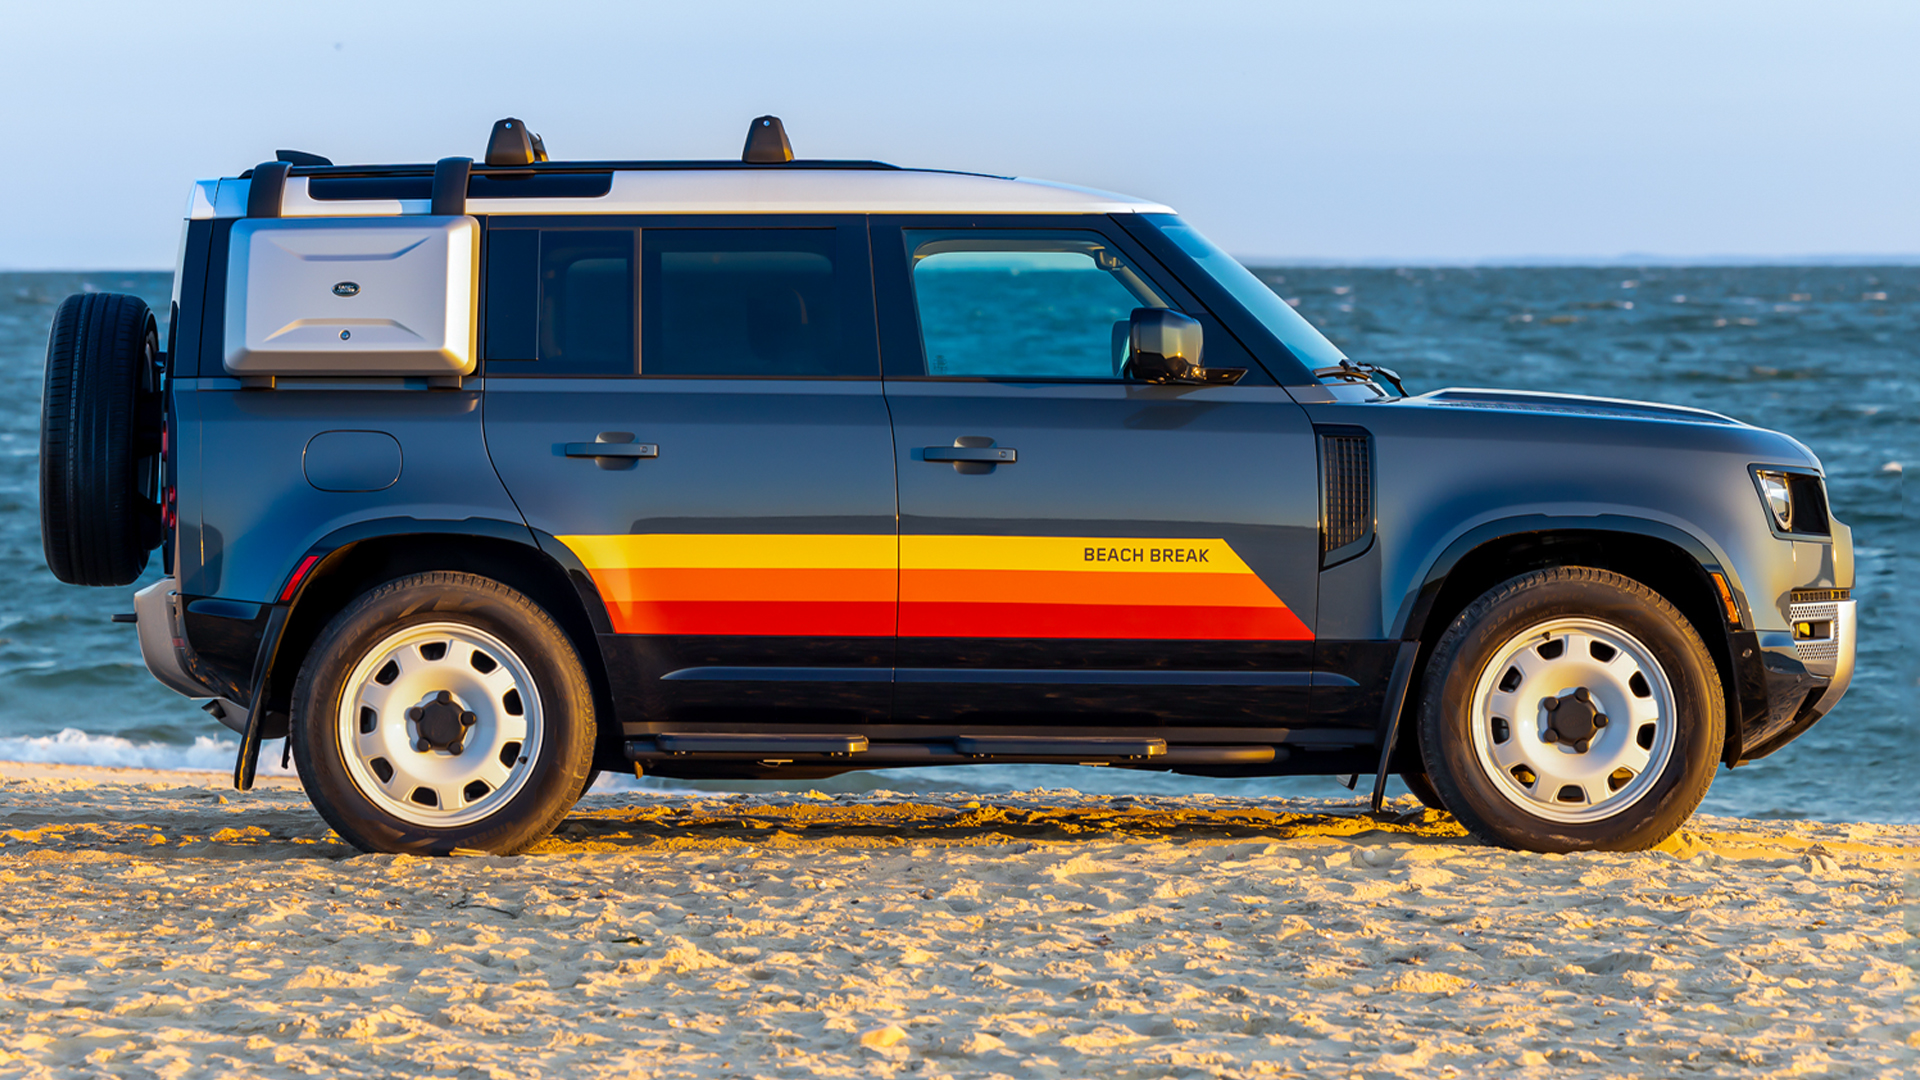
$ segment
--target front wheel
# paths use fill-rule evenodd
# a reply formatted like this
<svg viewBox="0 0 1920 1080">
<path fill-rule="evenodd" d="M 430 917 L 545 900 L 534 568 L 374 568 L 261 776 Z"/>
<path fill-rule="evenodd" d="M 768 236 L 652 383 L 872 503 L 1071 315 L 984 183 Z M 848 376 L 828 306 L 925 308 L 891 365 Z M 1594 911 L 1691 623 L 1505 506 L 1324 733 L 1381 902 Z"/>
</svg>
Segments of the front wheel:
<svg viewBox="0 0 1920 1080">
<path fill-rule="evenodd" d="M 549 834 L 581 796 L 592 767 L 595 721 L 590 685 L 573 644 L 543 608 L 498 582 L 468 574 L 428 572 L 381 585 L 354 601 L 325 627 L 305 660 L 293 693 L 292 750 L 310 799 L 337 833 L 364 851 L 443 855 L 460 849 L 511 855 Z"/>
<path fill-rule="evenodd" d="M 1436 647 L 1425 681 L 1419 721 L 1425 768 L 1445 806 L 1474 834 L 1503 846 L 1544 852 L 1644 849 L 1668 837 L 1695 811 L 1711 782 L 1724 737 L 1724 698 L 1716 666 L 1694 626 L 1672 605 L 1640 583 L 1605 570 L 1571 567 L 1540 571 L 1509 580 L 1480 597 L 1454 620 Z"/>
</svg>

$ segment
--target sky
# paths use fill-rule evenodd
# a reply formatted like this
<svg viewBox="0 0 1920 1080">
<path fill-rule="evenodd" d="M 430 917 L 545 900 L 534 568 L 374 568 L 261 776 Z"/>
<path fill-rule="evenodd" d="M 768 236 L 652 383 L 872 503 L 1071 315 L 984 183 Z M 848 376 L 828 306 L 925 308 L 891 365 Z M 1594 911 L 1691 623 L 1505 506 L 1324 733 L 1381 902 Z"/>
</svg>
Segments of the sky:
<svg viewBox="0 0 1920 1080">
<path fill-rule="evenodd" d="M 0 0 L 0 92 L 16 147 L 0 177 L 0 269 L 160 269 L 172 264 L 189 181 L 240 172 L 286 146 L 349 163 L 480 157 L 493 120 L 521 116 L 559 158 L 736 158 L 751 117 L 780 114 L 799 155 L 1046 177 L 1168 202 L 1234 254 L 1253 262 L 1485 263 L 1920 257 L 1920 4 L 1909 2 L 1366 0 L 1249 3 L 1014 0 L 612 3 L 510 0 L 272 4 Z"/>
</svg>

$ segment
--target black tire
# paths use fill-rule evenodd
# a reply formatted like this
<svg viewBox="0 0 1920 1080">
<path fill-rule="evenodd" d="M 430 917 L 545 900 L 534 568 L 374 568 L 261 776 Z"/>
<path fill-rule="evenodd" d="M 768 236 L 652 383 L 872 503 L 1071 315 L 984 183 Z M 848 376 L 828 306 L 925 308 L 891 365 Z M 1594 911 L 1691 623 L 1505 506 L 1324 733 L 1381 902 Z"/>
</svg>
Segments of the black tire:
<svg viewBox="0 0 1920 1080">
<path fill-rule="evenodd" d="M 1438 643 L 1425 677 L 1419 723 L 1425 769 L 1442 803 L 1464 826 L 1488 843 L 1529 851 L 1638 850 L 1655 845 L 1678 829 L 1698 807 L 1713 778 L 1725 735 L 1724 697 L 1717 667 L 1696 629 L 1673 605 L 1640 583 L 1604 570 L 1565 566 L 1516 577 L 1487 592 L 1456 617 Z M 1589 745 L 1552 730 L 1568 698 L 1554 688 L 1532 705 L 1531 690 L 1564 682 L 1586 661 L 1567 651 L 1566 667 L 1552 668 L 1563 654 L 1551 652 L 1555 626 L 1599 628 L 1588 641 L 1589 669 L 1607 668 L 1601 659 L 1637 648 L 1647 666 L 1626 657 L 1640 681 L 1630 691 L 1642 700 L 1624 705 L 1630 719 L 1597 723 L 1591 737 L 1596 765 L 1602 768 L 1620 753 L 1633 754 L 1620 739 L 1631 737 L 1648 753 L 1640 773 L 1623 767 L 1599 782 L 1587 777 L 1584 800 L 1578 784 L 1554 788 L 1550 774 L 1583 768 Z M 1524 735 L 1533 748 L 1507 752 L 1539 754 L 1539 775 L 1526 763 L 1513 767 L 1514 783 L 1508 786 L 1492 749 Z M 1475 726 L 1482 723 L 1475 700 L 1484 676 L 1495 692 L 1511 686 L 1508 711 L 1539 713 L 1498 719 L 1491 704 L 1476 746 Z M 1657 700 L 1647 672 L 1663 683 L 1672 717 L 1633 719 L 1633 708 L 1651 709 Z M 1606 672 L 1578 684 L 1605 686 Z M 1522 667 L 1544 674 L 1521 678 Z"/>
<path fill-rule="evenodd" d="M 305 659 L 292 694 L 291 739 L 297 770 L 315 807 L 342 838 L 366 851 L 442 855 L 464 850 L 513 855 L 547 836 L 581 797 L 592 770 L 596 723 L 591 685 L 573 643 L 542 607 L 501 583 L 471 574 L 436 572 L 402 578 L 366 592 L 327 624 Z M 499 798 L 498 804 L 481 818 L 444 824 L 399 816 L 433 817 L 441 803 L 416 811 L 397 792 L 374 786 L 411 775 L 413 766 L 387 764 L 388 777 L 372 778 L 358 745 L 344 729 L 340 703 L 356 673 L 385 642 L 427 624 L 459 627 L 473 639 L 491 638 L 508 650 L 494 664 L 523 671 L 530 683 L 526 743 L 507 743 L 499 761 L 511 781 L 479 799 Z M 409 745 L 421 733 L 417 710 L 395 707 L 368 726 L 362 709 L 361 736 L 395 723 L 394 736 Z M 458 763 L 458 746 L 421 751 L 421 768 L 445 761 L 450 767 L 475 768 L 488 760 L 486 751 Z M 423 686 L 446 686 L 473 675 L 463 669 L 422 669 Z M 487 708 L 482 701 L 467 701 L 468 717 Z M 484 715 L 472 729 L 477 739 L 490 722 Z"/>
<path fill-rule="evenodd" d="M 64 583 L 93 586 L 123 586 L 136 581 L 163 535 L 158 500 L 160 437 L 158 343 L 155 321 L 144 300 L 130 295 L 94 293 L 71 295 L 57 308 L 50 331 L 46 363 L 40 446 L 40 502 L 43 548 L 49 568 Z"/>
<path fill-rule="evenodd" d="M 1400 779 L 1421 804 L 1430 809 L 1445 812 L 1447 808 L 1429 776 L 1424 772 L 1411 769 L 1399 774 Z"/>
</svg>

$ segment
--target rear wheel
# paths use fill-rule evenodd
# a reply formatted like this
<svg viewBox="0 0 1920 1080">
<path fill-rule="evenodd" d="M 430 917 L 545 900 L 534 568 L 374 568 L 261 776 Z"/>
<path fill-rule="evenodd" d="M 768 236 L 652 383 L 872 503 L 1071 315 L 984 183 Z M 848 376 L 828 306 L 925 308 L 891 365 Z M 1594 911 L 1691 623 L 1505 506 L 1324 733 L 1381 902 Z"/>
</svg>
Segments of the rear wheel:
<svg viewBox="0 0 1920 1080">
<path fill-rule="evenodd" d="M 1559 568 L 1517 577 L 1484 594 L 1456 618 L 1438 644 L 1426 678 L 1420 718 L 1424 763 L 1439 799 L 1468 829 L 1490 842 L 1533 851 L 1632 850 L 1652 846 L 1675 831 L 1696 809 L 1711 781 L 1724 733 L 1724 701 L 1716 666 L 1692 624 L 1666 600 L 1632 579 L 1590 568 Z"/>
<path fill-rule="evenodd" d="M 342 837 L 364 850 L 438 855 L 464 849 L 511 855 L 549 834 L 583 793 L 591 771 L 595 726 L 591 688 L 574 646 L 549 615 L 526 597 L 493 580 L 465 574 L 429 573 L 402 579 L 369 591 L 333 619 L 315 642 L 293 691 L 293 751 L 302 779 L 318 810 Z"/>
</svg>

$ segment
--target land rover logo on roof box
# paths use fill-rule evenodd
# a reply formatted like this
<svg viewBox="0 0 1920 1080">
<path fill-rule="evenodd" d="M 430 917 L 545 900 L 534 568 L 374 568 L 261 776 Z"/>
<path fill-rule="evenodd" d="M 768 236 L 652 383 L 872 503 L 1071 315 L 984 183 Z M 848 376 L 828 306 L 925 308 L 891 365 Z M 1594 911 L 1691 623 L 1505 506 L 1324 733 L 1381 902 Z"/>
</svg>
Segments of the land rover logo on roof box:
<svg viewBox="0 0 1920 1080">
<path fill-rule="evenodd" d="M 342 281 L 332 286 L 332 291 L 336 296 L 345 297 L 351 297 L 357 295 L 360 291 L 360 284 L 350 281 Z"/>
</svg>

